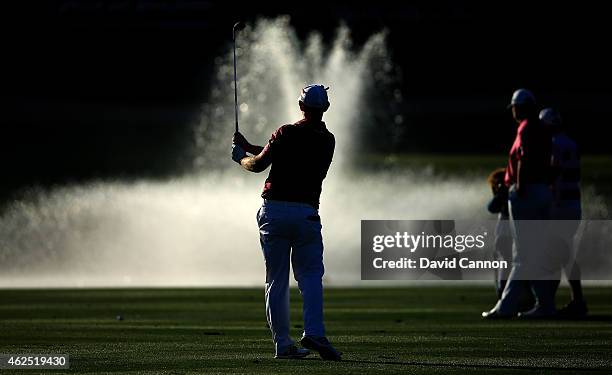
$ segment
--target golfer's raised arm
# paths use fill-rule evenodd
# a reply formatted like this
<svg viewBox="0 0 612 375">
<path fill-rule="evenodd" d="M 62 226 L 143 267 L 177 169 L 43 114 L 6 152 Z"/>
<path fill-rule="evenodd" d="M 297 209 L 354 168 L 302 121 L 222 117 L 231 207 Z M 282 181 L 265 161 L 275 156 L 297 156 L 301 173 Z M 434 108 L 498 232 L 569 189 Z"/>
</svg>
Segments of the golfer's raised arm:
<svg viewBox="0 0 612 375">
<path fill-rule="evenodd" d="M 242 166 L 245 169 L 249 171 L 258 173 L 263 171 L 272 163 L 270 148 L 261 146 L 251 145 L 241 133 L 237 132 L 233 136 L 232 155 L 232 159 Z M 254 156 L 248 156 L 247 152 L 252 154 Z"/>
<path fill-rule="evenodd" d="M 240 165 L 245 169 L 249 171 L 258 173 L 263 171 L 270 165 L 272 161 L 271 154 L 268 147 L 264 147 L 259 154 L 253 156 L 249 156 L 245 157 L 240 160 Z"/>
</svg>

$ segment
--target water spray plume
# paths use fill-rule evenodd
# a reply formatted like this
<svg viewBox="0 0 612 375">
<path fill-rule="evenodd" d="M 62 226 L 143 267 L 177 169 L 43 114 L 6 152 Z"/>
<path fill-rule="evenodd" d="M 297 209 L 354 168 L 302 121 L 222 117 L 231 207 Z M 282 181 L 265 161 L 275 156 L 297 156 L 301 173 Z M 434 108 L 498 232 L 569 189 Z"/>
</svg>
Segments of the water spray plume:
<svg viewBox="0 0 612 375">
<path fill-rule="evenodd" d="M 410 130 L 406 123 L 397 120 L 393 107 L 401 98 L 395 86 L 396 81 L 387 51 L 384 32 L 374 34 L 360 47 L 352 46 L 349 27 L 340 26 L 332 43 L 326 44 L 321 35 L 314 33 L 304 42 L 298 39 L 287 18 L 262 20 L 241 30 L 236 56 L 241 63 L 240 85 L 236 90 L 239 101 L 234 109 L 231 54 L 217 58 L 217 71 L 208 101 L 204 104 L 201 119 L 194 129 L 195 137 L 194 163 L 197 171 L 183 178 L 165 182 L 103 182 L 56 188 L 50 192 L 32 191 L 28 197 L 5 209 L 0 219 L 0 286 L 224 286 L 262 286 L 264 271 L 255 214 L 260 205 L 264 174 L 248 174 L 230 161 L 231 125 L 235 108 L 240 112 L 244 135 L 253 143 L 264 144 L 274 129 L 285 123 L 292 123 L 300 118 L 297 100 L 301 87 L 318 81 L 328 86 L 331 106 L 324 119 L 337 139 L 336 156 L 323 187 L 321 213 L 325 243 L 326 281 L 327 285 L 356 285 L 360 277 L 360 220 L 365 219 L 406 219 L 487 218 L 484 205 L 490 193 L 485 180 L 471 176 L 451 178 L 403 170 L 358 171 L 350 161 L 359 151 L 360 138 L 368 128 L 386 134 Z M 600 203 L 592 191 L 585 191 L 585 213 Z"/>
</svg>

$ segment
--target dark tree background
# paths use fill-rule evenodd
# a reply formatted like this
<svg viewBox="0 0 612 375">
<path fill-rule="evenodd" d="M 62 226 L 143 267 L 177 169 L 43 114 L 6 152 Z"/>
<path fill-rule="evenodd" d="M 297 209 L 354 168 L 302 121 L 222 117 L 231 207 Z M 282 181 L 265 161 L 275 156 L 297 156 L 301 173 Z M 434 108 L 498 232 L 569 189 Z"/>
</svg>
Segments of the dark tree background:
<svg viewBox="0 0 612 375">
<path fill-rule="evenodd" d="M 228 50 L 232 24 L 239 19 L 253 21 L 259 16 L 289 15 L 300 36 L 319 29 L 328 40 L 342 20 L 351 28 L 356 44 L 382 28 L 389 29 L 389 44 L 394 62 L 401 72 L 404 124 L 411 127 L 393 151 L 483 153 L 506 152 L 514 127 L 505 107 L 514 88 L 531 87 L 543 105 L 557 106 L 586 154 L 609 153 L 608 125 L 611 113 L 609 38 L 611 31 L 607 10 L 599 3 L 532 2 L 400 1 L 219 2 L 192 0 L 41 1 L 15 1 L 2 3 L 2 41 L 0 154 L 2 162 L 2 197 L 7 197 L 19 189 L 34 184 L 43 186 L 99 178 L 163 177 L 184 173 L 190 165 L 191 127 L 206 96 L 214 58 Z"/>
</svg>

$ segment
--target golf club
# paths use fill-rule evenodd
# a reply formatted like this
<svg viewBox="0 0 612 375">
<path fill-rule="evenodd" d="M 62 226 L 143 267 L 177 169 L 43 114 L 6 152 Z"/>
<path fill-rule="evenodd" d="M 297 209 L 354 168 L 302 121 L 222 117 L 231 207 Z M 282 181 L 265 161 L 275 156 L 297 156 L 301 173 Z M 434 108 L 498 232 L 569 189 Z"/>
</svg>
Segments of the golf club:
<svg viewBox="0 0 612 375">
<path fill-rule="evenodd" d="M 237 31 L 241 30 L 245 26 L 243 22 L 236 22 L 233 27 L 233 56 L 234 78 L 235 104 L 235 130 L 236 134 L 239 130 L 238 109 L 238 99 L 237 94 L 238 90 L 237 85 L 237 73 L 236 50 L 236 35 Z"/>
</svg>

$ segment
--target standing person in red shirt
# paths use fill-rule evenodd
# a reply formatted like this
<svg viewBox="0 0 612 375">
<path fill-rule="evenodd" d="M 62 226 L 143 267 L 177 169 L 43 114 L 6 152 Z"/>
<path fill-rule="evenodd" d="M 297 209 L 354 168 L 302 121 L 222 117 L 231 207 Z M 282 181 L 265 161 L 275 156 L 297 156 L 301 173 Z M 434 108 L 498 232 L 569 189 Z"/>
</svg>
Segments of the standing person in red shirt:
<svg viewBox="0 0 612 375">
<path fill-rule="evenodd" d="M 327 88 L 321 85 L 309 85 L 303 89 L 298 100 L 304 118 L 294 124 L 284 125 L 275 131 L 265 147 L 251 145 L 239 132 L 234 135 L 232 158 L 248 171 L 260 172 L 272 165 L 261 196 L 265 200 L 257 215 L 261 244 L 266 266 L 266 314 L 275 346 L 276 358 L 288 359 L 305 357 L 310 353 L 308 349 L 316 350 L 324 360 L 341 360 L 341 355 L 326 338 L 323 320 L 323 295 L 322 278 L 324 273 L 321 222 L 318 212 L 322 183 L 331 164 L 335 146 L 335 139 L 322 120 L 323 114 L 329 107 Z M 290 262 L 293 267 L 293 272 L 303 299 L 304 332 L 300 342 L 304 348 L 298 348 L 289 335 L 289 272 Z"/>
<path fill-rule="evenodd" d="M 555 272 L 549 273 L 550 258 L 547 251 L 548 239 L 544 220 L 549 219 L 552 199 L 550 188 L 552 140 L 549 133 L 539 120 L 535 97 L 529 90 L 521 89 L 514 92 L 510 106 L 512 110 L 513 117 L 518 124 L 517 134 L 510 151 L 508 164 L 506 168 L 505 183 L 509 190 L 509 200 L 510 222 L 514 244 L 513 253 L 513 266 L 501 298 L 493 309 L 481 315 L 485 318 L 507 318 L 517 315 L 519 308 L 519 300 L 526 288 L 531 288 L 536 298 L 536 304 L 532 310 L 520 315 L 524 317 L 541 317 L 555 314 L 554 298 L 559 280 Z"/>
</svg>

